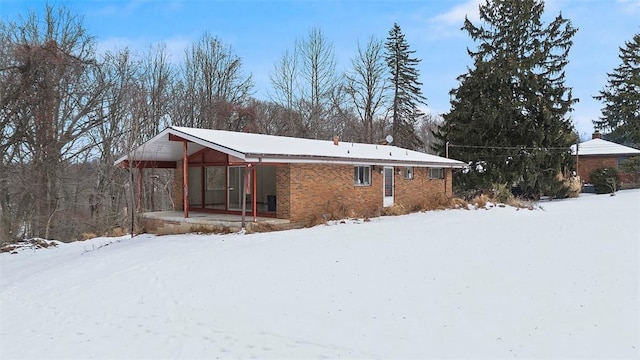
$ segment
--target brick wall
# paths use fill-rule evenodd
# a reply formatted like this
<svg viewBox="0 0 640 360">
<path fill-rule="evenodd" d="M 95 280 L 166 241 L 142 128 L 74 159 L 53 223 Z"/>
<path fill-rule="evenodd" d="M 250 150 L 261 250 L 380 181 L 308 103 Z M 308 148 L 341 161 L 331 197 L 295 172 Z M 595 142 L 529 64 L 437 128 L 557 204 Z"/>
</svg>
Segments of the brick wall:
<svg viewBox="0 0 640 360">
<path fill-rule="evenodd" d="M 370 186 L 355 186 L 353 182 L 354 165 L 304 164 L 289 164 L 278 168 L 277 177 L 278 186 L 277 201 L 277 217 L 282 218 L 288 218 L 292 221 L 300 222 L 311 221 L 322 217 L 345 216 L 372 216 L 383 206 L 383 191 L 382 187 L 383 177 L 380 171 L 381 167 L 372 168 Z M 394 175 L 394 187 L 395 203 L 412 209 L 429 198 L 445 193 L 445 183 L 447 194 L 451 195 L 452 191 L 450 169 L 445 170 L 445 179 L 429 179 L 429 170 L 425 168 L 414 168 L 414 179 L 405 181 L 403 173 L 398 174 L 398 170 L 404 171 L 404 168 L 395 168 Z"/>
<path fill-rule="evenodd" d="M 353 179 L 354 165 L 304 164 L 289 164 L 278 168 L 277 176 L 278 186 L 277 201 L 278 211 L 277 217 L 284 217 L 286 210 L 289 210 L 289 220 L 296 222 L 302 222 L 313 221 L 320 218 L 324 215 L 330 217 L 334 215 L 343 214 L 350 216 L 371 216 L 382 204 L 382 175 L 377 171 L 371 171 L 372 186 L 354 186 Z M 289 203 L 289 208 L 281 212 L 280 207 L 285 206 Z"/>
<path fill-rule="evenodd" d="M 618 167 L 618 161 L 617 154 L 613 156 L 579 156 L 578 159 L 579 162 L 578 167 L 578 174 L 583 182 L 584 183 L 590 183 L 589 174 L 594 170 L 599 168 L 610 167 L 618 169 L 620 171 Z M 620 180 L 624 183 L 632 181 L 631 175 L 619 172 Z"/>
<path fill-rule="evenodd" d="M 379 165 L 371 170 L 371 186 L 355 186 L 353 182 L 354 165 L 306 164 L 283 164 L 276 167 L 276 217 L 283 219 L 289 219 L 293 222 L 309 222 L 320 218 L 324 215 L 328 217 L 338 215 L 363 217 L 372 216 L 382 207 L 383 201 L 382 176 Z M 404 167 L 397 167 L 394 172 L 394 195 L 395 204 L 400 204 L 411 210 L 433 196 L 444 194 L 446 185 L 446 194 L 450 196 L 452 192 L 452 169 L 445 169 L 445 179 L 429 179 L 429 168 L 414 168 L 414 177 L 411 181 L 404 179 Z M 183 210 L 183 163 L 179 161 L 175 170 L 173 193 L 176 210 Z"/>
<path fill-rule="evenodd" d="M 404 179 L 404 172 L 405 168 L 396 168 L 395 183 L 395 203 L 401 205 L 410 210 L 414 209 L 418 206 L 427 202 L 436 197 L 442 196 L 445 192 L 445 185 L 447 195 L 452 195 L 451 176 L 451 169 L 445 169 L 445 179 L 429 179 L 429 168 L 414 168 L 414 179 Z M 402 171 L 398 176 L 398 169 Z"/>
<path fill-rule="evenodd" d="M 283 219 L 290 219 L 290 166 L 288 165 L 276 166 L 276 217 Z"/>
</svg>

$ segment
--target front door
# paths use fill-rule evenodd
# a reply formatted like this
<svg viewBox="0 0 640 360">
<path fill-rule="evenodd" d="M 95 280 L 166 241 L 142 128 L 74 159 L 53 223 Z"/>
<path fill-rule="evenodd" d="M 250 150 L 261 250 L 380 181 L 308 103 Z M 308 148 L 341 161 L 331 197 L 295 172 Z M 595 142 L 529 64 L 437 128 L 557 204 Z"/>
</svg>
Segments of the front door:
<svg viewBox="0 0 640 360">
<path fill-rule="evenodd" d="M 383 206 L 385 207 L 393 205 L 394 201 L 394 171 L 393 167 L 385 167 L 383 173 Z"/>
</svg>

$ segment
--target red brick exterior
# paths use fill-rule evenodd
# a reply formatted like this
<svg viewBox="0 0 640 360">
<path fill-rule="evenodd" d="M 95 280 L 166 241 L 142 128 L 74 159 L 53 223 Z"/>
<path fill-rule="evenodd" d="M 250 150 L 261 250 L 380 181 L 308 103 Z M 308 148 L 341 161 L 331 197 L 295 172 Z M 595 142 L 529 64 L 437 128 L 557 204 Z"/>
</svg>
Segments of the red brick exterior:
<svg viewBox="0 0 640 360">
<path fill-rule="evenodd" d="M 276 167 L 276 217 L 283 219 L 290 219 L 290 197 L 291 193 L 290 174 L 290 167 L 286 165 Z"/>
<path fill-rule="evenodd" d="M 292 221 L 299 222 L 313 221 L 322 217 L 329 218 L 335 215 L 358 216 L 372 216 L 383 207 L 383 177 L 380 171 L 381 167 L 371 167 L 371 186 L 355 186 L 353 180 L 354 166 L 350 165 L 316 164 L 288 164 L 278 168 L 277 177 L 277 218 L 288 218 Z M 402 205 L 409 209 L 413 209 L 431 197 L 452 194 L 452 188 L 451 184 L 452 174 L 450 169 L 445 169 L 445 179 L 429 179 L 429 168 L 414 168 L 414 179 L 404 179 L 404 167 L 395 167 L 394 172 L 394 198 L 395 204 Z"/>
<path fill-rule="evenodd" d="M 600 168 L 609 167 L 618 169 L 618 155 L 586 155 L 584 156 L 578 156 L 578 174 L 583 182 L 584 183 L 590 183 L 591 181 L 588 175 L 594 170 Z M 631 176 L 619 171 L 620 179 L 623 183 L 631 182 Z"/>
<path fill-rule="evenodd" d="M 309 222 L 338 215 L 359 217 L 374 216 L 383 206 L 383 177 L 380 166 L 371 167 L 371 186 L 356 186 L 353 179 L 354 165 L 318 164 L 283 164 L 276 167 L 276 217 L 294 222 Z M 394 172 L 394 203 L 411 210 L 433 197 L 452 194 L 452 169 L 445 169 L 445 179 L 429 179 L 429 168 L 414 168 L 414 179 L 404 179 L 405 167 L 395 167 Z M 183 210 L 183 183 L 182 162 L 178 162 L 174 178 L 173 191 L 175 210 Z"/>
<path fill-rule="evenodd" d="M 451 180 L 452 176 L 451 169 L 445 169 L 445 179 L 429 179 L 429 168 L 414 168 L 414 179 L 405 179 L 404 174 L 405 168 L 400 168 L 396 168 L 395 185 L 395 203 L 403 205 L 406 209 L 413 209 L 435 197 L 444 195 L 451 196 L 452 192 Z M 400 174 L 398 174 L 398 169 L 400 169 Z"/>
</svg>

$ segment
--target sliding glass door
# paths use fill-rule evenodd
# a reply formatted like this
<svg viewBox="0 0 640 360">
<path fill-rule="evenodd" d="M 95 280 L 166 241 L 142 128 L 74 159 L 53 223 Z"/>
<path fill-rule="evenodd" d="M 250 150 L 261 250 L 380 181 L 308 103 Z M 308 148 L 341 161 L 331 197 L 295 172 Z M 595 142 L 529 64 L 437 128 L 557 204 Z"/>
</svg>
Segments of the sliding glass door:
<svg viewBox="0 0 640 360">
<path fill-rule="evenodd" d="M 243 186 L 244 186 L 246 170 L 244 166 L 230 166 L 228 169 L 228 206 L 228 210 L 238 211 L 242 210 L 242 204 Z M 246 205 L 246 210 L 249 211 L 252 209 L 252 194 L 247 194 L 245 201 Z"/>
</svg>

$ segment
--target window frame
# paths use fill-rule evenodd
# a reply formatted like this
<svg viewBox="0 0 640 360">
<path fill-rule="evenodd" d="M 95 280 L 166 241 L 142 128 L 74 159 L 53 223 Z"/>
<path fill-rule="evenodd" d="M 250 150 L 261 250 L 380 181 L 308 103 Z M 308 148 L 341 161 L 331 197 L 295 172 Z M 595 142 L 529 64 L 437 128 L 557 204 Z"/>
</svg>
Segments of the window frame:
<svg viewBox="0 0 640 360">
<path fill-rule="evenodd" d="M 407 180 L 413 180 L 414 178 L 414 168 L 412 167 L 405 167 L 404 172 L 404 179 Z"/>
<path fill-rule="evenodd" d="M 617 168 L 621 168 L 619 167 L 631 157 L 629 156 L 623 155 L 621 156 L 617 156 Z"/>
<path fill-rule="evenodd" d="M 429 168 L 429 179 L 434 180 L 440 180 L 445 178 L 445 173 L 444 168 Z M 437 171 L 437 175 L 435 177 L 434 175 L 434 171 Z"/>
<path fill-rule="evenodd" d="M 359 187 L 364 187 L 372 185 L 372 181 L 371 177 L 372 173 L 371 166 L 369 165 L 354 165 L 354 175 L 353 180 L 354 186 Z"/>
</svg>

